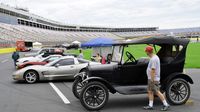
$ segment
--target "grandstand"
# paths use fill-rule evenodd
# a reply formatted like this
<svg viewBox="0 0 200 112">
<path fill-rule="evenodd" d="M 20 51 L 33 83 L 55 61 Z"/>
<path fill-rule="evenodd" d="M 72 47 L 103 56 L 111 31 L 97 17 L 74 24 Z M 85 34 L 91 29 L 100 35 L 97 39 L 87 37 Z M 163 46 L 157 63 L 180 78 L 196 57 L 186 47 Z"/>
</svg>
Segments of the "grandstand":
<svg viewBox="0 0 200 112">
<path fill-rule="evenodd" d="M 67 25 L 59 22 L 53 21 L 31 13 L 26 9 L 11 7 L 7 5 L 1 4 L 0 5 L 0 47 L 6 47 L 15 46 L 15 41 L 20 40 L 35 42 L 40 42 L 47 45 L 52 44 L 56 45 L 54 44 L 70 43 L 74 41 L 77 41 L 84 42 L 94 38 L 101 37 L 111 38 L 116 40 L 136 36 L 143 35 L 141 34 L 146 33 L 150 35 L 156 32 L 157 32 L 158 27 L 134 28 L 115 28 L 97 27 L 91 26 L 71 25 Z"/>
<path fill-rule="evenodd" d="M 3 40 L 9 42 L 13 44 L 18 40 L 30 41 L 35 42 L 40 42 L 44 44 L 59 44 L 66 43 L 66 42 L 70 43 L 76 40 L 82 42 L 87 41 L 93 38 L 100 37 L 106 37 L 116 39 L 120 39 L 119 37 L 111 33 L 105 32 L 87 32 L 63 31 L 55 31 L 44 29 L 37 28 L 26 26 L 18 25 L 14 25 L 2 23 L 0 23 L 0 31 L 1 37 L 0 35 L 0 40 Z"/>
<path fill-rule="evenodd" d="M 26 9 L 13 7 L 7 6 L 9 5 L 0 4 L 0 47 L 14 47 L 17 40 L 21 40 L 35 42 L 39 42 L 45 45 L 56 45 L 66 43 L 70 43 L 74 41 L 84 42 L 94 38 L 100 37 L 111 38 L 115 40 L 126 39 L 138 37 L 148 36 L 163 35 L 169 35 L 173 33 L 174 35 L 182 37 L 193 36 L 199 36 L 200 34 L 200 27 L 194 28 L 174 29 L 160 30 L 156 27 L 152 27 L 130 28 L 116 28 L 89 26 L 75 25 L 71 25 L 65 24 L 47 19 L 43 17 L 31 13 Z"/>
<path fill-rule="evenodd" d="M 194 27 L 192 28 L 183 28 L 171 29 L 167 29 L 159 30 L 159 34 L 164 35 L 171 35 L 171 34 L 176 36 L 179 37 L 183 37 L 187 38 L 190 37 L 188 38 L 195 37 L 199 37 L 200 35 L 200 27 Z"/>
</svg>

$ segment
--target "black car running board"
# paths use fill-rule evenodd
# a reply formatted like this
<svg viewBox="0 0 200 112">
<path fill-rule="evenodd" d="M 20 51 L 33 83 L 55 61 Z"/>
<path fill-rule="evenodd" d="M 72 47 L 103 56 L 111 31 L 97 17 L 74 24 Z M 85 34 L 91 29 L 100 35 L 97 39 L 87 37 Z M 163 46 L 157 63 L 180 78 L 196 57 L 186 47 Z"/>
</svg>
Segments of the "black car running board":
<svg viewBox="0 0 200 112">
<path fill-rule="evenodd" d="M 135 85 L 133 86 L 116 86 L 114 87 L 117 92 L 121 94 L 127 95 L 136 94 L 143 94 L 147 93 L 147 86 L 141 85 L 136 85 L 138 86 Z"/>
</svg>

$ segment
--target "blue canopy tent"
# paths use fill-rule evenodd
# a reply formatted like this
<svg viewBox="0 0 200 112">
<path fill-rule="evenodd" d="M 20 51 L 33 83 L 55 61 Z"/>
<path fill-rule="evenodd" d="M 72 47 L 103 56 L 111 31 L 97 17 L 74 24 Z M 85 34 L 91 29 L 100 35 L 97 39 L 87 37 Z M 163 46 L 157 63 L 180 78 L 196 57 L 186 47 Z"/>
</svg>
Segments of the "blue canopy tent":
<svg viewBox="0 0 200 112">
<path fill-rule="evenodd" d="M 80 45 L 82 46 L 80 47 L 85 48 L 92 47 L 93 51 L 92 53 L 92 57 L 94 57 L 98 52 L 101 56 L 106 57 L 107 57 L 107 55 L 112 53 L 112 45 L 114 42 L 114 40 L 109 38 L 98 37 L 100 38 L 96 38 L 89 41 Z"/>
<path fill-rule="evenodd" d="M 89 41 L 85 43 L 81 44 L 81 47 L 101 47 L 106 46 L 104 47 L 109 46 L 113 46 L 111 45 L 115 42 L 113 41 L 115 40 L 108 38 L 98 37 L 100 38 L 96 38 Z"/>
</svg>

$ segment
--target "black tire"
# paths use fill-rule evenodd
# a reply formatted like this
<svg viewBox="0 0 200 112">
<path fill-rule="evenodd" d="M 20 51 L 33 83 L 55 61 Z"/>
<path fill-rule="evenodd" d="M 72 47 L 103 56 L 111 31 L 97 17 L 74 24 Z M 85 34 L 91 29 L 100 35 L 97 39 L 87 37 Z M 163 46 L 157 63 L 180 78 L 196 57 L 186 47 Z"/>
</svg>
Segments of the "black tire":
<svg viewBox="0 0 200 112">
<path fill-rule="evenodd" d="M 80 100 L 82 105 L 88 110 L 92 111 L 96 111 L 101 109 L 107 104 L 109 97 L 109 93 L 107 88 L 103 83 L 96 81 L 92 82 L 90 82 L 85 85 L 82 90 L 80 96 Z M 88 93 L 88 97 L 87 95 Z M 103 96 L 100 96 L 101 95 Z"/>
<path fill-rule="evenodd" d="M 38 73 L 37 72 L 33 70 L 28 70 L 30 71 L 26 71 L 24 75 L 24 78 L 27 83 L 32 84 L 38 81 L 39 79 Z"/>
<path fill-rule="evenodd" d="M 72 86 L 72 90 L 74 95 L 78 100 L 81 92 L 81 88 L 82 89 L 84 85 L 84 84 L 80 82 L 82 82 L 82 78 L 81 77 L 77 77 L 74 81 Z"/>
<path fill-rule="evenodd" d="M 166 89 L 166 97 L 170 104 L 175 105 L 181 105 L 186 103 L 189 98 L 191 93 L 190 88 L 190 86 L 187 81 L 181 78 L 176 78 L 178 79 L 173 79 L 173 80 L 169 82 L 169 84 Z"/>
<path fill-rule="evenodd" d="M 82 77 L 77 77 L 77 79 L 76 77 L 72 86 L 72 91 L 74 95 L 78 100 L 80 95 L 81 90 L 85 84 L 81 83 L 82 81 Z M 86 72 L 86 69 L 83 69 L 79 72 L 81 73 L 82 72 Z"/>
</svg>

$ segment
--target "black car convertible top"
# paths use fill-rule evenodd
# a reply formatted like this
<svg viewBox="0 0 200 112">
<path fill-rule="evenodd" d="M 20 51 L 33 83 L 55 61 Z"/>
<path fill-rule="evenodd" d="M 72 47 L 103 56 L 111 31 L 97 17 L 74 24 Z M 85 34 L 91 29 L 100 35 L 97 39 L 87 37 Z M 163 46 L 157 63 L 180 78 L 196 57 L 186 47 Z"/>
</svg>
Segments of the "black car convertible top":
<svg viewBox="0 0 200 112">
<path fill-rule="evenodd" d="M 138 44 L 162 44 L 177 45 L 181 45 L 185 46 L 189 43 L 189 39 L 177 38 L 170 36 L 157 36 L 159 37 L 154 37 L 138 38 L 134 39 L 130 41 L 124 42 L 117 42 L 113 44 L 114 46 L 119 45 L 123 45 Z"/>
</svg>

